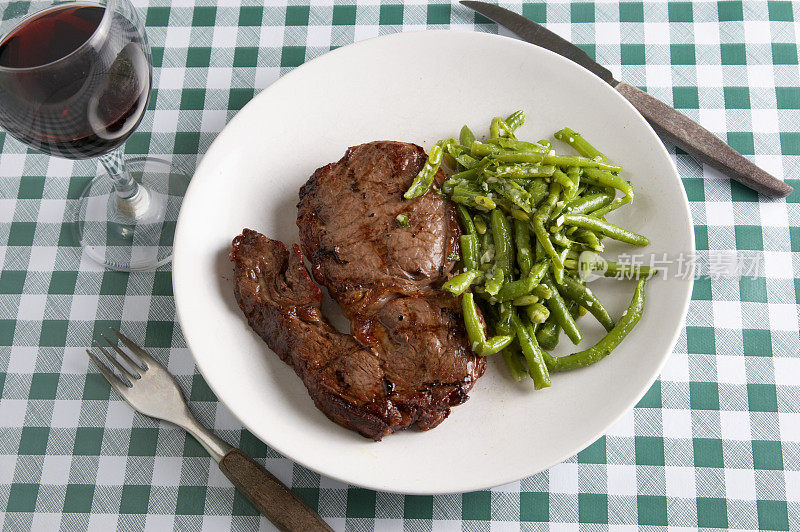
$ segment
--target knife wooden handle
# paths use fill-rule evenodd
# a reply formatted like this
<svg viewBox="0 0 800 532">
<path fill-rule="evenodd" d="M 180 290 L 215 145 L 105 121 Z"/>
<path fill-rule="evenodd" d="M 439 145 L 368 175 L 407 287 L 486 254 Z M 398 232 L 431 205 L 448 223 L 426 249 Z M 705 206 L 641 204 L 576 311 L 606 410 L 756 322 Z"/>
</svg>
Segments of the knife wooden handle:
<svg viewBox="0 0 800 532">
<path fill-rule="evenodd" d="M 232 449 L 219 462 L 220 469 L 243 495 L 280 530 L 289 532 L 302 531 L 319 531 L 332 532 L 332 530 L 319 515 L 279 480 L 251 458 L 239 449 Z"/>
<path fill-rule="evenodd" d="M 748 160 L 711 132 L 668 105 L 627 83 L 621 82 L 615 87 L 651 124 L 658 133 L 700 161 L 720 171 L 731 178 L 760 193 L 772 197 L 785 197 L 793 191 L 792 187 L 769 174 Z"/>
</svg>

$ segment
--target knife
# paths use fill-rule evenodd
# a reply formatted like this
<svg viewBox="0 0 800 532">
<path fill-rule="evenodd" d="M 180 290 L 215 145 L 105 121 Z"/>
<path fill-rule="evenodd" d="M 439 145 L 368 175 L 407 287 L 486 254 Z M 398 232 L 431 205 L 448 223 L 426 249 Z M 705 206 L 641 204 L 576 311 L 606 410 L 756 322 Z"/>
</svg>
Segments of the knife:
<svg viewBox="0 0 800 532">
<path fill-rule="evenodd" d="M 543 47 L 564 57 L 587 69 L 609 84 L 637 109 L 660 135 L 704 163 L 716 169 L 753 190 L 770 197 L 784 197 L 792 193 L 793 188 L 752 163 L 711 132 L 668 105 L 627 83 L 615 80 L 611 72 L 588 56 L 582 49 L 528 18 L 499 6 L 477 1 L 465 0 L 460 3 L 506 28 L 527 42 Z"/>
</svg>

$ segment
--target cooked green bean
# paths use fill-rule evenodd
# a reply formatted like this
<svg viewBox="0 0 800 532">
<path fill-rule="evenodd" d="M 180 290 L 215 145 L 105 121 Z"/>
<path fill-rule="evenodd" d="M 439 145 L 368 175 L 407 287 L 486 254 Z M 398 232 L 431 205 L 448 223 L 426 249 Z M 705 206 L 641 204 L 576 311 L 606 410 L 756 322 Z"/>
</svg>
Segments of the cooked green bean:
<svg viewBox="0 0 800 532">
<path fill-rule="evenodd" d="M 536 303 L 524 307 L 527 316 L 529 320 L 533 323 L 543 323 L 546 321 L 550 314 L 549 310 L 541 303 Z"/>
<path fill-rule="evenodd" d="M 514 234 L 517 264 L 519 268 L 521 276 L 528 275 L 533 265 L 533 250 L 531 244 L 531 238 L 528 223 L 515 217 L 513 225 L 514 229 Z"/>
<path fill-rule="evenodd" d="M 631 302 L 620 319 L 611 331 L 595 345 L 585 350 L 562 357 L 556 357 L 550 367 L 550 371 L 564 371 L 590 365 L 604 358 L 612 352 L 630 332 L 642 316 L 645 300 L 645 279 L 640 279 L 637 283 Z"/>
<path fill-rule="evenodd" d="M 467 292 L 462 295 L 462 310 L 466 331 L 474 352 L 478 347 L 486 341 L 485 327 L 474 299 L 472 293 Z"/>
<path fill-rule="evenodd" d="M 555 168 L 553 175 L 553 179 L 557 181 L 560 185 L 561 184 L 565 191 L 570 191 L 578 186 L 559 168 Z"/>
<path fill-rule="evenodd" d="M 523 125 L 525 121 L 525 113 L 521 110 L 517 110 L 506 118 L 505 122 L 511 131 L 514 131 Z"/>
<path fill-rule="evenodd" d="M 435 176 L 439 169 L 441 163 L 443 152 L 441 144 L 437 143 L 431 149 L 427 159 L 423 167 L 417 175 L 409 188 L 404 194 L 404 199 L 412 199 L 421 196 L 427 192 L 433 182 Z"/>
<path fill-rule="evenodd" d="M 555 317 L 551 314 L 545 322 L 536 332 L 537 340 L 543 349 L 548 350 L 552 350 L 557 346 L 559 339 L 560 327 L 555 320 Z"/>
<path fill-rule="evenodd" d="M 610 187 L 621 191 L 632 201 L 634 197 L 632 185 L 627 181 L 622 178 L 607 171 L 596 168 L 585 168 L 581 180 L 586 183 L 606 187 Z"/>
<path fill-rule="evenodd" d="M 492 355 L 500 351 L 506 347 L 514 340 L 514 336 L 498 335 L 488 339 L 478 346 L 477 354 L 480 356 L 487 356 Z"/>
<path fill-rule="evenodd" d="M 568 309 L 566 304 L 561 296 L 555 288 L 555 283 L 550 275 L 546 275 L 541 283 L 552 290 L 552 296 L 547 300 L 546 305 L 557 322 L 567 335 L 570 340 L 576 345 L 580 343 L 582 339 L 582 335 Z"/>
<path fill-rule="evenodd" d="M 543 284 L 539 284 L 534 287 L 531 293 L 535 296 L 541 299 L 545 300 L 551 298 L 553 294 L 553 290 L 547 286 Z"/>
<path fill-rule="evenodd" d="M 471 146 L 474 141 L 475 141 L 475 137 L 473 133 L 467 125 L 464 125 L 460 132 L 459 139 L 459 143 L 463 146 Z"/>
<path fill-rule="evenodd" d="M 540 145 L 544 147 L 545 147 L 548 153 L 552 146 L 552 145 L 550 141 L 546 139 L 543 139 L 536 142 Z"/>
<path fill-rule="evenodd" d="M 490 138 L 498 138 L 502 136 L 514 138 L 513 130 L 509 126 L 503 119 L 499 117 L 495 117 L 492 121 L 490 127 Z"/>
<path fill-rule="evenodd" d="M 601 193 L 589 194 L 575 199 L 566 204 L 564 211 L 568 213 L 577 214 L 586 214 L 594 211 L 611 203 L 615 196 L 606 192 Z"/>
<path fill-rule="evenodd" d="M 526 295 L 516 299 L 511 303 L 515 306 L 528 306 L 538 302 L 540 298 L 534 295 Z"/>
<path fill-rule="evenodd" d="M 499 302 L 511 301 L 524 296 L 529 295 L 540 282 L 544 275 L 547 269 L 547 263 L 538 263 L 533 269 L 529 275 L 521 279 L 504 284 L 495 297 Z"/>
<path fill-rule="evenodd" d="M 467 209 L 462 205 L 457 205 L 457 211 L 463 234 L 476 234 L 476 228 L 472 219 Z"/>
<path fill-rule="evenodd" d="M 533 143 L 500 137 L 498 138 L 494 138 L 487 140 L 487 143 L 496 145 L 506 150 L 545 153 L 549 153 L 547 147 L 543 146 L 539 143 Z"/>
<path fill-rule="evenodd" d="M 557 286 L 560 293 L 565 297 L 574 301 L 584 308 L 596 318 L 608 332 L 615 326 L 613 320 L 606 309 L 589 288 L 568 274 L 564 279 L 564 283 Z"/>
<path fill-rule="evenodd" d="M 480 255 L 479 244 L 477 234 L 471 234 L 460 235 L 460 246 L 462 266 L 465 271 L 474 270 L 478 270 L 480 266 Z"/>
<path fill-rule="evenodd" d="M 598 150 L 587 141 L 578 133 L 569 128 L 566 127 L 555 133 L 554 137 L 559 140 L 567 143 L 571 146 L 581 155 L 588 158 L 598 160 L 603 162 L 607 160 L 606 156 Z"/>
<path fill-rule="evenodd" d="M 601 233 L 610 238 L 638 246 L 648 246 L 649 240 L 644 236 L 591 216 L 580 214 L 568 214 L 564 216 L 564 223 L 588 229 Z"/>
<path fill-rule="evenodd" d="M 506 279 L 511 280 L 513 272 L 513 245 L 510 225 L 504 213 L 500 209 L 496 209 L 491 212 L 490 218 L 495 250 L 495 261 L 499 268 L 503 273 Z"/>
<path fill-rule="evenodd" d="M 503 269 L 499 267 L 496 267 L 494 272 L 487 280 L 484 285 L 486 292 L 492 296 L 496 296 L 502 287 L 504 283 L 505 277 Z"/>
<path fill-rule="evenodd" d="M 551 381 L 541 348 L 537 342 L 535 336 L 531 336 L 529 332 L 518 315 L 515 312 L 512 316 L 512 327 L 515 329 L 517 338 L 528 365 L 529 374 L 534 382 L 534 388 L 539 389 L 551 386 Z"/>
<path fill-rule="evenodd" d="M 572 235 L 574 240 L 583 244 L 584 244 L 592 250 L 598 252 L 602 252 L 604 249 L 603 245 L 595 233 L 589 229 L 579 228 L 572 226 L 572 229 L 577 229 Z"/>
<path fill-rule="evenodd" d="M 459 274 L 451 278 L 442 285 L 442 289 L 447 291 L 454 295 L 460 295 L 467 290 L 474 281 L 479 277 L 483 275 L 481 271 L 471 270 Z"/>
<path fill-rule="evenodd" d="M 512 377 L 518 382 L 523 380 L 527 374 L 522 362 L 522 354 L 515 350 L 508 348 L 502 350 L 502 356 L 507 366 Z"/>
<path fill-rule="evenodd" d="M 548 195 L 548 184 L 544 180 L 540 179 L 535 179 L 530 182 L 527 189 L 530 195 L 531 199 L 531 205 L 538 206 Z"/>
<path fill-rule="evenodd" d="M 563 167 L 574 166 L 585 168 L 595 168 L 612 172 L 619 172 L 622 168 L 616 165 L 582 157 L 544 154 L 533 152 L 500 153 L 494 150 L 494 153 L 488 154 L 494 160 L 505 163 L 538 163 Z"/>
</svg>

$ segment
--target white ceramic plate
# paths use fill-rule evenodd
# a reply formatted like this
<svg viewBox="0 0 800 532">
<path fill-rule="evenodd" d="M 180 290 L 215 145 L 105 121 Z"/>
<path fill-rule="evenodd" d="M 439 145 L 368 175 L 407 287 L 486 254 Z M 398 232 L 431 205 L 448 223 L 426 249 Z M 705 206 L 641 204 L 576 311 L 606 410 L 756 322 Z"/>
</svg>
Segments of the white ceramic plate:
<svg viewBox="0 0 800 532">
<path fill-rule="evenodd" d="M 552 388 L 534 392 L 530 382 L 511 382 L 501 360 L 493 360 L 464 405 L 454 408 L 449 418 L 433 431 L 404 431 L 374 443 L 333 423 L 315 408 L 299 378 L 249 329 L 234 300 L 228 254 L 232 238 L 246 226 L 288 243 L 299 240 L 295 221 L 298 190 L 316 168 L 339 159 L 347 147 L 380 138 L 415 142 L 429 149 L 436 140 L 456 135 L 464 122 L 484 135 L 492 117 L 524 108 L 529 121 L 517 135 L 527 139 L 549 138 L 564 125 L 577 129 L 626 169 L 624 175 L 635 183 L 636 202 L 614 213 L 613 220 L 648 236 L 652 244 L 643 251 L 674 255 L 693 251 L 693 231 L 687 200 L 674 166 L 660 140 L 632 106 L 598 78 L 551 52 L 516 40 L 483 33 L 429 31 L 380 37 L 338 49 L 295 69 L 255 97 L 222 131 L 199 165 L 184 201 L 176 232 L 173 277 L 176 305 L 184 336 L 202 374 L 222 402 L 259 438 L 286 456 L 322 474 L 363 487 L 398 492 L 424 494 L 470 491 L 503 484 L 546 469 L 588 446 L 639 400 L 655 379 L 674 346 L 690 299 L 692 281 L 656 280 L 648 285 L 646 313 L 637 328 L 611 356 L 590 368 L 554 376 Z M 604 279 L 590 285 L 616 317 L 625 309 L 633 290 L 633 283 Z M 602 331 L 590 316 L 580 320 L 587 347 L 601 337 Z M 329 304 L 334 323 L 343 325 L 341 315 Z M 570 342 L 562 335 L 561 348 Z"/>
</svg>

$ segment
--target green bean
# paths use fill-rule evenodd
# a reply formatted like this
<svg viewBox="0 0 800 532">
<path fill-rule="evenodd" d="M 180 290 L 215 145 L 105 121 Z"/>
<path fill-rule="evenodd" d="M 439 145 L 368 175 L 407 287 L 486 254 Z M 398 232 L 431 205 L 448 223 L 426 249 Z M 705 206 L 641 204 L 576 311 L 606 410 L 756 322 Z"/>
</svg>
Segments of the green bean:
<svg viewBox="0 0 800 532">
<path fill-rule="evenodd" d="M 484 285 L 486 292 L 492 296 L 496 296 L 504 284 L 505 278 L 504 272 L 502 268 L 496 267 L 493 274 L 488 278 Z M 497 267 L 497 262 L 494 263 Z"/>
<path fill-rule="evenodd" d="M 473 294 L 469 292 L 462 294 L 462 310 L 466 331 L 472 347 L 473 351 L 476 351 L 478 347 L 486 341 L 485 327 L 479 311 L 474 301 Z"/>
<path fill-rule="evenodd" d="M 490 138 L 498 138 L 502 136 L 514 138 L 513 131 L 503 119 L 499 117 L 495 117 L 492 121 L 490 127 Z"/>
<path fill-rule="evenodd" d="M 544 350 L 552 350 L 557 346 L 559 339 L 560 327 L 555 320 L 555 318 L 552 313 L 550 315 L 543 325 L 537 330 L 536 335 L 537 340 Z"/>
<path fill-rule="evenodd" d="M 518 382 L 522 381 L 526 376 L 526 371 L 522 363 L 522 354 L 509 348 L 507 348 L 502 350 L 502 356 L 507 366 L 512 377 Z"/>
<path fill-rule="evenodd" d="M 524 307 L 527 316 L 529 320 L 533 323 L 543 323 L 546 321 L 550 314 L 549 310 L 541 303 L 536 303 Z"/>
<path fill-rule="evenodd" d="M 529 295 L 540 282 L 544 275 L 547 269 L 547 264 L 543 262 L 537 264 L 533 269 L 529 275 L 521 279 L 514 281 L 505 284 L 496 295 L 496 299 L 501 302 L 511 301 L 524 296 Z"/>
<path fill-rule="evenodd" d="M 496 152 L 486 154 L 496 161 L 504 163 L 538 163 L 565 167 L 574 166 L 585 168 L 595 168 L 612 172 L 619 172 L 622 168 L 616 165 L 582 157 L 544 154 L 533 152 L 500 153 Z"/>
<path fill-rule="evenodd" d="M 487 143 L 499 146 L 505 150 L 520 151 L 543 153 L 543 154 L 548 153 L 548 149 L 539 143 L 533 143 L 500 137 L 498 138 L 494 138 L 487 140 Z"/>
<path fill-rule="evenodd" d="M 514 336 L 498 335 L 490 338 L 478 346 L 477 354 L 480 356 L 487 356 L 492 355 L 500 351 L 506 347 L 514 340 Z"/>
<path fill-rule="evenodd" d="M 465 206 L 484 211 L 490 211 L 496 208 L 496 203 L 490 198 L 484 194 L 459 186 L 454 189 L 450 197 L 453 202 L 465 205 Z"/>
<path fill-rule="evenodd" d="M 499 268 L 503 273 L 506 279 L 511 280 L 513 271 L 513 245 L 510 225 L 504 213 L 500 209 L 496 209 L 491 212 L 490 218 L 495 250 L 495 261 Z"/>
<path fill-rule="evenodd" d="M 534 295 L 526 295 L 516 299 L 511 303 L 515 306 L 528 306 L 538 302 L 540 298 Z"/>
<path fill-rule="evenodd" d="M 553 294 L 553 289 L 543 284 L 540 284 L 535 286 L 532 290 L 531 294 L 543 300 L 546 300 L 551 298 Z"/>
<path fill-rule="evenodd" d="M 496 145 L 487 143 L 482 143 L 476 140 L 470 145 L 470 152 L 473 157 L 485 157 L 493 154 L 497 154 L 506 153 L 506 150 Z"/>
<path fill-rule="evenodd" d="M 412 199 L 421 196 L 427 192 L 433 182 L 435 176 L 439 169 L 441 163 L 443 152 L 441 144 L 437 143 L 431 149 L 427 159 L 423 167 L 417 175 L 409 188 L 404 194 L 404 199 Z"/>
<path fill-rule="evenodd" d="M 551 371 L 564 371 L 586 366 L 593 364 L 604 358 L 612 352 L 630 332 L 642 316 L 645 300 L 645 279 L 640 279 L 637 283 L 631 302 L 621 318 L 610 332 L 595 345 L 587 349 L 567 356 L 555 358 L 550 368 Z"/>
<path fill-rule="evenodd" d="M 531 223 L 538 242 L 542 247 L 544 251 L 552 261 L 554 265 L 563 269 L 563 265 L 560 258 L 551 241 L 548 233 L 544 225 L 548 213 L 540 210 L 535 214 Z"/>
<path fill-rule="evenodd" d="M 581 180 L 588 184 L 597 185 L 605 187 L 610 187 L 621 191 L 632 201 L 634 197 L 633 187 L 629 182 L 618 176 L 606 171 L 596 168 L 585 168 Z"/>
<path fill-rule="evenodd" d="M 512 218 L 517 221 L 527 222 L 530 221 L 530 217 L 527 213 L 522 210 L 518 209 L 513 209 L 511 213 Z M 516 236 L 515 238 L 515 245 L 516 243 Z"/>
<path fill-rule="evenodd" d="M 610 204 L 605 206 L 598 209 L 592 213 L 594 216 L 599 217 L 604 216 L 610 212 L 617 209 L 622 206 L 631 202 L 632 201 L 631 197 L 627 196 L 622 196 L 624 197 L 614 199 Z"/>
<path fill-rule="evenodd" d="M 531 245 L 529 226 L 526 222 L 515 217 L 513 225 L 514 229 L 514 234 L 517 264 L 519 268 L 521 276 L 528 275 L 533 265 L 533 251 Z"/>
<path fill-rule="evenodd" d="M 516 332 L 517 339 L 528 365 L 530 375 L 534 382 L 534 388 L 539 389 L 549 387 L 551 383 L 548 370 L 545 362 L 542 350 L 536 340 L 536 336 L 531 336 L 528 330 L 515 312 L 512 316 L 512 325 Z"/>
<path fill-rule="evenodd" d="M 559 168 L 555 168 L 553 175 L 553 179 L 555 180 L 560 184 L 561 184 L 565 191 L 570 191 L 577 188 L 577 185 Z"/>
<path fill-rule="evenodd" d="M 565 205 L 564 211 L 573 214 L 586 214 L 594 211 L 611 203 L 614 198 L 614 196 L 605 192 L 600 193 L 591 194 L 576 198 Z"/>
<path fill-rule="evenodd" d="M 568 214 L 564 216 L 564 223 L 592 230 L 613 239 L 639 246 L 646 246 L 650 243 L 646 237 L 615 225 L 588 215 L 578 214 Z"/>
<path fill-rule="evenodd" d="M 493 177 L 503 177 L 519 179 L 531 179 L 539 177 L 549 177 L 553 175 L 556 168 L 555 166 L 532 165 L 525 163 L 518 163 L 514 164 L 506 164 L 494 165 L 493 169 L 489 168 L 485 171 L 486 175 Z"/>
<path fill-rule="evenodd" d="M 559 291 L 564 297 L 574 301 L 584 308 L 596 318 L 608 332 L 615 326 L 613 320 L 606 309 L 589 288 L 571 276 L 567 275 L 564 279 L 564 283 L 557 287 Z"/>
<path fill-rule="evenodd" d="M 464 125 L 460 132 L 459 139 L 459 143 L 463 146 L 471 146 L 475 140 L 475 136 L 467 125 Z"/>
<path fill-rule="evenodd" d="M 473 219 L 474 225 L 478 234 L 482 235 L 487 232 L 487 225 L 485 221 L 483 216 L 477 213 Z"/>
<path fill-rule="evenodd" d="M 567 238 L 561 231 L 551 234 L 551 238 L 554 243 L 560 246 L 568 248 L 574 244 L 574 242 Z"/>
<path fill-rule="evenodd" d="M 555 283 L 550 275 L 546 275 L 541 283 L 552 290 L 552 297 L 547 300 L 546 304 L 551 313 L 559 325 L 564 331 L 575 346 L 581 342 L 582 336 L 563 299 L 555 287 Z"/>
<path fill-rule="evenodd" d="M 548 195 L 548 185 L 544 180 L 540 179 L 535 179 L 530 182 L 527 189 L 530 195 L 531 199 L 531 205 L 538 206 Z"/>
<path fill-rule="evenodd" d="M 495 330 L 497 334 L 504 335 L 511 335 L 515 334 L 511 323 L 514 312 L 512 305 L 504 304 L 500 304 L 499 307 L 500 307 L 498 319 L 495 325 Z"/>
<path fill-rule="evenodd" d="M 510 130 L 514 131 L 523 125 L 525 121 L 525 113 L 521 110 L 517 110 L 506 118 L 505 121 Z"/>
<path fill-rule="evenodd" d="M 586 264 L 592 268 L 585 268 L 584 274 L 597 270 L 603 270 L 604 277 L 618 277 L 628 279 L 632 279 L 649 278 L 657 274 L 660 270 L 643 265 L 620 264 L 609 260 L 603 259 L 598 256 L 596 261 Z M 576 269 L 581 265 L 576 261 L 570 261 L 570 269 Z"/>
<path fill-rule="evenodd" d="M 457 205 L 457 211 L 463 234 L 476 234 L 476 228 L 474 223 L 467 209 L 462 205 Z"/>
<path fill-rule="evenodd" d="M 549 152 L 552 146 L 551 142 L 547 139 L 544 139 L 537 141 L 537 145 L 538 144 L 546 148 L 547 151 Z"/>
<path fill-rule="evenodd" d="M 492 190 L 498 192 L 512 203 L 527 213 L 533 212 L 533 208 L 530 202 L 530 194 L 520 185 L 513 181 L 504 179 L 493 182 L 490 186 Z"/>
<path fill-rule="evenodd" d="M 594 232 L 590 230 L 572 226 L 572 229 L 578 229 L 573 234 L 573 239 L 585 245 L 590 249 L 597 252 L 603 252 L 604 247 L 600 240 Z"/>
<path fill-rule="evenodd" d="M 461 235 L 460 240 L 461 261 L 464 270 L 466 271 L 479 269 L 480 263 L 480 255 L 479 244 L 477 234 L 471 234 Z"/>
<path fill-rule="evenodd" d="M 442 286 L 442 289 L 447 291 L 456 296 L 460 295 L 467 290 L 476 279 L 482 275 L 482 272 L 474 270 L 470 270 L 459 274 L 446 281 Z"/>
<path fill-rule="evenodd" d="M 559 140 L 567 143 L 571 146 L 581 155 L 588 158 L 605 162 L 608 158 L 587 141 L 578 133 L 569 128 L 565 128 L 555 133 L 554 137 Z"/>
</svg>

